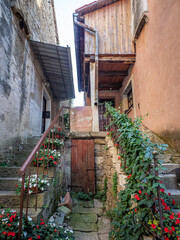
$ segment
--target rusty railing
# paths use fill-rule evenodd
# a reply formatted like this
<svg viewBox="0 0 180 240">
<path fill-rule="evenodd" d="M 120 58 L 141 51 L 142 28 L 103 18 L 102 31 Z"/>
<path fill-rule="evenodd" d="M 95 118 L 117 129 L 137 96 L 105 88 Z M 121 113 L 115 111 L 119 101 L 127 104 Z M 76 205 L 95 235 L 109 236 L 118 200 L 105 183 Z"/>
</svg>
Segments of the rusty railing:
<svg viewBox="0 0 180 240">
<path fill-rule="evenodd" d="M 35 211 L 37 211 L 38 184 L 39 172 L 40 165 L 42 168 L 42 178 L 46 177 L 45 176 L 45 172 L 46 170 L 46 175 L 48 175 L 49 165 L 50 161 L 52 161 L 52 155 L 50 160 L 50 154 L 49 154 L 51 150 L 56 150 L 57 146 L 56 145 L 57 140 L 61 140 L 64 136 L 64 131 L 69 129 L 70 119 L 69 121 L 70 116 L 69 112 L 70 108 L 68 107 L 62 107 L 48 128 L 44 133 L 25 162 L 21 168 L 19 172 L 22 178 L 21 188 L 20 207 L 19 229 L 18 236 L 18 240 L 22 239 L 21 238 L 22 226 L 23 211 L 25 191 L 24 192 L 25 181 L 28 182 L 26 192 L 27 190 L 26 199 L 26 209 L 25 213 L 26 219 L 28 215 L 28 211 L 29 205 L 28 207 L 30 188 L 30 181 L 32 169 L 34 168 L 36 172 L 37 176 L 36 185 L 34 190 L 36 195 L 35 198 Z M 60 157 L 58 157 L 56 162 L 55 163 L 56 165 L 57 163 L 57 166 L 60 161 Z M 36 166 L 32 166 L 32 163 L 36 164 L 34 165 Z M 66 114 L 64 111 L 66 108 Z M 41 157 L 40 159 L 40 155 L 41 153 Z"/>
</svg>

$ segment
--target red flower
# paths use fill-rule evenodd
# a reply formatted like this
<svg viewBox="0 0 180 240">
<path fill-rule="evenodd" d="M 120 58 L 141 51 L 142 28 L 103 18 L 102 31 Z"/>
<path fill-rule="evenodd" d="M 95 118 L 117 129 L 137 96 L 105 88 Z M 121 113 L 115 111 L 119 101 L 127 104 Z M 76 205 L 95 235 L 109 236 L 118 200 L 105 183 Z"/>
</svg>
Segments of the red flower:
<svg viewBox="0 0 180 240">
<path fill-rule="evenodd" d="M 37 239 L 40 239 L 40 235 L 37 235 Z"/>
<path fill-rule="evenodd" d="M 111 134 L 109 133 L 108 131 L 107 135 Z"/>
<path fill-rule="evenodd" d="M 11 226 L 12 225 L 8 223 L 7 226 Z"/>
<path fill-rule="evenodd" d="M 43 220 L 40 224 L 40 225 L 44 225 L 45 223 Z"/>
<path fill-rule="evenodd" d="M 54 162 L 54 164 L 57 164 L 57 162 Z"/>
<path fill-rule="evenodd" d="M 171 196 L 171 193 L 168 193 L 169 196 Z"/>
<path fill-rule="evenodd" d="M 156 227 L 156 225 L 155 224 L 151 224 L 151 226 L 154 230 Z"/>
<path fill-rule="evenodd" d="M 175 201 L 176 200 L 172 199 L 172 204 L 175 205 Z"/>
<path fill-rule="evenodd" d="M 140 190 L 137 192 L 140 194 L 142 194 L 142 191 Z"/>
<path fill-rule="evenodd" d="M 18 185 L 14 185 L 17 187 L 18 187 Z"/>
<path fill-rule="evenodd" d="M 13 214 L 10 218 L 10 223 L 13 222 L 13 221 L 16 217 L 16 213 L 14 216 Z"/>
<path fill-rule="evenodd" d="M 54 157 L 52 156 L 48 157 L 51 158 L 53 161 L 54 159 Z"/>
<path fill-rule="evenodd" d="M 172 231 L 175 231 L 175 227 L 173 226 L 171 226 Z"/>
<path fill-rule="evenodd" d="M 167 233 L 169 233 L 169 229 L 167 228 L 168 227 L 164 228 L 164 231 Z"/>
<path fill-rule="evenodd" d="M 145 193 L 146 196 L 149 196 L 147 195 L 149 194 Z"/>
<path fill-rule="evenodd" d="M 175 224 L 179 224 L 180 222 L 180 220 L 178 219 L 176 219 Z"/>
<path fill-rule="evenodd" d="M 129 179 L 131 177 L 131 173 L 127 178 Z"/>
<path fill-rule="evenodd" d="M 6 235 L 8 233 L 5 231 L 3 231 L 3 234 Z"/>
<path fill-rule="evenodd" d="M 115 143 L 115 147 L 118 147 L 120 145 L 116 144 Z"/>
<path fill-rule="evenodd" d="M 32 237 L 30 238 L 27 239 L 29 240 L 33 240 Z"/>
<path fill-rule="evenodd" d="M 119 161 L 121 158 L 121 156 L 118 156 Z"/>
<path fill-rule="evenodd" d="M 166 236 L 165 235 L 165 240 L 169 240 L 170 239 Z"/>
<path fill-rule="evenodd" d="M 136 193 L 135 198 L 138 200 L 140 200 L 140 198 Z"/>
<path fill-rule="evenodd" d="M 174 217 L 175 216 L 171 215 L 169 216 L 172 221 L 174 218 Z"/>
<path fill-rule="evenodd" d="M 137 209 L 135 207 L 135 211 L 137 214 Z"/>
<path fill-rule="evenodd" d="M 163 189 L 159 189 L 161 190 L 159 191 L 164 193 L 165 190 Z"/>
<path fill-rule="evenodd" d="M 178 212 L 177 215 L 178 218 L 180 218 L 180 212 Z"/>
<path fill-rule="evenodd" d="M 6 235 L 9 236 L 15 237 L 16 236 L 15 232 L 10 232 Z"/>
<path fill-rule="evenodd" d="M 169 231 L 170 235 L 172 235 L 172 230 Z"/>
<path fill-rule="evenodd" d="M 176 238 L 177 236 L 177 240 L 180 240 L 180 239 L 177 235 Z"/>
</svg>

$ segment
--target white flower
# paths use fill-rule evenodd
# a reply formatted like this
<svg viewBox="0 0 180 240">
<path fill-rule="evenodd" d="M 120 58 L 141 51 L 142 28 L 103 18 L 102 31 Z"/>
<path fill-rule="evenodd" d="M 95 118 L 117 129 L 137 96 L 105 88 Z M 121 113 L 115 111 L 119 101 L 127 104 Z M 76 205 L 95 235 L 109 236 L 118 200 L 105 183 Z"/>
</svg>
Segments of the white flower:
<svg viewBox="0 0 180 240">
<path fill-rule="evenodd" d="M 32 218 L 28 216 L 28 221 L 32 221 Z"/>
<path fill-rule="evenodd" d="M 27 232 L 23 232 L 25 238 L 27 236 Z"/>
</svg>

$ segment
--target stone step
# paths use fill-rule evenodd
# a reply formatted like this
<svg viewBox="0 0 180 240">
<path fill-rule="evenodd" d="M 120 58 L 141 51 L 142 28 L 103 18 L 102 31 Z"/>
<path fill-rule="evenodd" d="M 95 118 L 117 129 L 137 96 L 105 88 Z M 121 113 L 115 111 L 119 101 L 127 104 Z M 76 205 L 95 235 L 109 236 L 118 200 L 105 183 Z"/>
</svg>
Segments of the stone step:
<svg viewBox="0 0 180 240">
<path fill-rule="evenodd" d="M 6 178 L 0 178 L 0 192 L 1 190 L 4 191 L 6 190 L 11 191 L 15 191 L 16 187 L 17 183 L 18 185 L 18 179 L 20 178 L 15 178 L 10 177 Z"/>
<path fill-rule="evenodd" d="M 7 208 L 12 208 L 19 207 L 20 205 L 20 196 L 17 196 L 15 192 L 16 191 L 0 191 L 0 206 Z M 48 193 L 48 191 L 44 191 L 46 192 L 38 193 L 37 198 L 37 207 L 40 208 L 44 205 L 48 205 L 50 201 L 50 197 Z M 29 197 L 29 202 L 28 206 L 31 208 L 35 207 L 36 199 L 36 194 L 30 194 Z M 24 196 L 24 204 L 26 204 L 26 196 Z"/>
<path fill-rule="evenodd" d="M 161 170 L 160 168 L 160 172 L 164 172 L 165 173 L 170 172 L 175 169 L 180 167 L 180 164 L 170 163 L 164 163 L 163 162 L 162 167 L 164 167 L 168 170 L 163 170 L 165 169 Z"/>
<path fill-rule="evenodd" d="M 42 135 L 38 135 L 40 136 L 34 136 L 27 139 L 27 143 L 30 144 L 35 144 L 36 145 L 40 139 Z"/>
<path fill-rule="evenodd" d="M 175 189 L 166 189 L 166 191 L 165 189 L 166 193 L 170 193 L 173 200 L 174 198 L 175 201 L 177 206 L 180 206 L 180 188 L 179 190 Z"/>
<path fill-rule="evenodd" d="M 175 174 L 163 174 L 165 175 L 160 174 L 159 176 L 162 182 L 166 187 L 168 189 L 179 189 L 179 188 L 176 176 Z"/>
<path fill-rule="evenodd" d="M 0 167 L 0 175 L 1 179 L 3 177 L 18 177 L 18 175 L 20 168 L 18 167 Z"/>
</svg>

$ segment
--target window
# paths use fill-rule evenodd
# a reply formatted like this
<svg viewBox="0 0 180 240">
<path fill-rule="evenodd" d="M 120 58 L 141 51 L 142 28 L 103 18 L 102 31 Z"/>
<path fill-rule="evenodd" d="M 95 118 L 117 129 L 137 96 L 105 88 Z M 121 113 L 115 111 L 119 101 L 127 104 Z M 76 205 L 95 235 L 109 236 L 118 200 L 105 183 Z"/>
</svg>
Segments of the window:
<svg viewBox="0 0 180 240">
<path fill-rule="evenodd" d="M 133 107 L 133 100 L 132 89 L 132 87 L 127 95 L 128 105 L 128 110 L 131 110 Z"/>
<path fill-rule="evenodd" d="M 127 87 L 124 91 L 123 96 L 123 105 L 122 103 L 124 113 L 128 114 L 133 108 L 133 94 L 132 87 L 132 83 L 130 82 Z"/>
</svg>

